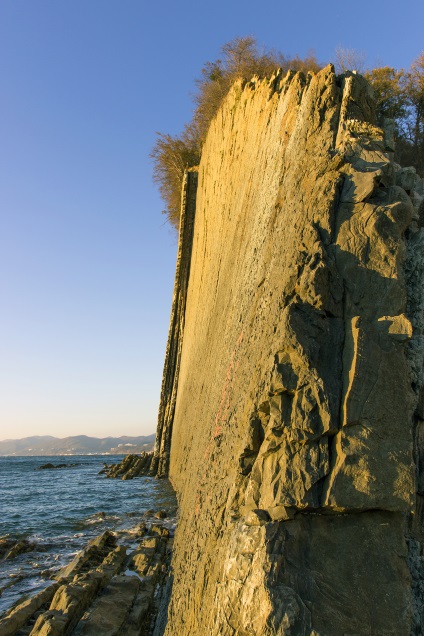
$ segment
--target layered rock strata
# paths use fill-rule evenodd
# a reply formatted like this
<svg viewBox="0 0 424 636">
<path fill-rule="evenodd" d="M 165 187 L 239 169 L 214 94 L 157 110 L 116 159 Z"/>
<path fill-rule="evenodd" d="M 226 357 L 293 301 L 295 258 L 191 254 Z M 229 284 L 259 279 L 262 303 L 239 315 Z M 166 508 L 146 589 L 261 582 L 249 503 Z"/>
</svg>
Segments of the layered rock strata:
<svg viewBox="0 0 424 636">
<path fill-rule="evenodd" d="M 182 186 L 180 226 L 175 279 L 173 297 L 161 392 L 155 445 L 150 474 L 159 477 L 164 477 L 168 476 L 170 450 L 179 376 L 184 330 L 184 322 L 191 263 L 191 257 L 198 178 L 197 169 L 193 168 L 185 173 Z"/>
<path fill-rule="evenodd" d="M 101 470 L 99 474 L 104 474 L 106 478 L 118 478 L 124 480 L 133 479 L 133 478 L 149 474 L 153 456 L 153 452 L 144 452 L 139 455 L 133 454 L 127 455 L 121 462 L 107 466 Z"/>
<path fill-rule="evenodd" d="M 161 582 L 168 566 L 172 544 L 169 530 L 160 520 L 152 523 L 142 523 L 131 538 L 132 546 L 128 552 L 125 545 L 119 543 L 115 534 L 107 531 L 95 539 L 66 567 L 57 576 L 58 580 L 36 595 L 23 601 L 8 612 L 0 621 L 0 635 L 5 636 L 117 636 L 121 634 L 128 636 L 149 636 L 158 604 L 157 587 Z"/>
<path fill-rule="evenodd" d="M 284 636 L 410 636 L 424 633 L 423 516 L 424 477 L 423 316 L 424 229 L 423 183 L 412 170 L 394 165 L 389 122 L 384 130 L 376 126 L 373 96 L 364 79 L 351 73 L 337 78 L 331 65 L 315 75 L 293 74 L 234 86 L 210 127 L 199 168 L 193 239 L 187 241 L 184 287 L 185 301 L 179 306 L 174 299 L 171 329 L 178 337 L 167 354 L 156 452 L 163 475 L 167 466 L 181 506 L 169 586 L 169 605 L 163 607 L 154 634 L 170 636 Z M 180 246 L 185 241 L 183 223 Z"/>
</svg>

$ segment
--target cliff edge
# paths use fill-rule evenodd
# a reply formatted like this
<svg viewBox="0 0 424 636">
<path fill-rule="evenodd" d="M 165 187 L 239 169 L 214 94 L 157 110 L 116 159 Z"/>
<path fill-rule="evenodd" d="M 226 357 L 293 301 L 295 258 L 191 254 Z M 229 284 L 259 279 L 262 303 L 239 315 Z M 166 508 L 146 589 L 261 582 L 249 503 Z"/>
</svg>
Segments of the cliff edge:
<svg viewBox="0 0 424 636">
<path fill-rule="evenodd" d="M 154 633 L 169 636 L 366 636 L 407 636 L 424 633 L 423 515 L 424 469 L 423 329 L 424 185 L 412 169 L 403 169 L 393 163 L 389 121 L 384 131 L 376 126 L 372 93 L 364 79 L 352 73 L 337 77 L 330 65 L 314 76 L 296 73 L 235 85 L 210 126 L 198 173 L 190 172 L 186 179 L 176 283 L 153 468 L 160 476 L 168 473 L 179 498 L 180 512 L 167 601 Z"/>
</svg>

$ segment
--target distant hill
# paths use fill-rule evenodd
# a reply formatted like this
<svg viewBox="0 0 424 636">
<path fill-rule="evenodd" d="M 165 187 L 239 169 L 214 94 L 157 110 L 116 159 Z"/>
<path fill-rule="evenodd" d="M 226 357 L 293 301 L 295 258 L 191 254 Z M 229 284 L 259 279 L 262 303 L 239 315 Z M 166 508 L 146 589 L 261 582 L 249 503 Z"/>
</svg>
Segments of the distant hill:
<svg viewBox="0 0 424 636">
<path fill-rule="evenodd" d="M 0 456 L 38 456 L 100 454 L 125 454 L 153 450 L 155 434 L 150 435 L 133 437 L 126 436 L 101 438 L 89 437 L 84 435 L 67 437 L 62 439 L 51 436 L 36 436 L 13 440 L 6 440 L 0 441 Z"/>
</svg>

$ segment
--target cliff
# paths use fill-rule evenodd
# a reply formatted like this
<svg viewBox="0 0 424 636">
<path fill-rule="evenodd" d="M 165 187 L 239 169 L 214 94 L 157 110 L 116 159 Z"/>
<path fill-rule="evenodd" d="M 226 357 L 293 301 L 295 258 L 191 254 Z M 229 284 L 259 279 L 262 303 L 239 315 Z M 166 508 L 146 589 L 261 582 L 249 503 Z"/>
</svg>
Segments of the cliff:
<svg viewBox="0 0 424 636">
<path fill-rule="evenodd" d="M 181 505 L 167 603 L 163 608 L 154 633 L 169 636 L 285 635 L 296 636 L 407 636 L 424 633 L 423 514 L 424 476 L 423 322 L 424 216 L 424 185 L 412 169 L 402 169 L 393 163 L 390 121 L 384 130 L 376 127 L 373 99 L 366 81 L 351 73 L 337 78 L 331 65 L 312 77 L 294 73 L 234 86 L 210 127 L 198 173 L 190 172 L 186 179 L 177 274 L 153 469 L 160 475 L 169 474 Z"/>
</svg>

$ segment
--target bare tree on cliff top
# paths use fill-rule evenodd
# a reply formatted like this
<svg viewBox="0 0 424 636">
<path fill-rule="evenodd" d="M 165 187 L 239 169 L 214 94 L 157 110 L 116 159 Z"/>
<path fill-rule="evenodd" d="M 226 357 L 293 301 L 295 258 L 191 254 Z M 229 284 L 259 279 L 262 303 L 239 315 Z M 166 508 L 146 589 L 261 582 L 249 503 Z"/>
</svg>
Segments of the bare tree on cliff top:
<svg viewBox="0 0 424 636">
<path fill-rule="evenodd" d="M 223 45 L 220 58 L 205 64 L 201 71 L 201 77 L 196 81 L 197 91 L 194 98 L 196 108 L 192 119 L 179 137 L 159 133 L 151 154 L 154 164 L 154 181 L 158 184 L 160 192 L 166 206 L 165 214 L 172 225 L 178 229 L 179 223 L 182 179 L 185 169 L 196 165 L 200 162 L 201 148 L 212 120 L 233 83 L 240 79 L 249 80 L 255 75 L 261 78 L 270 76 L 277 68 L 299 70 L 310 70 L 317 71 L 320 67 L 313 52 L 308 53 L 307 57 L 303 60 L 297 56 L 293 58 L 288 58 L 278 51 L 260 51 L 254 37 L 249 36 L 241 38 L 237 38 Z"/>
<path fill-rule="evenodd" d="M 346 48 L 339 46 L 335 52 L 335 68 L 337 73 L 343 73 L 347 71 L 355 71 L 362 74 L 365 70 L 366 57 L 365 53 L 351 48 Z"/>
</svg>

